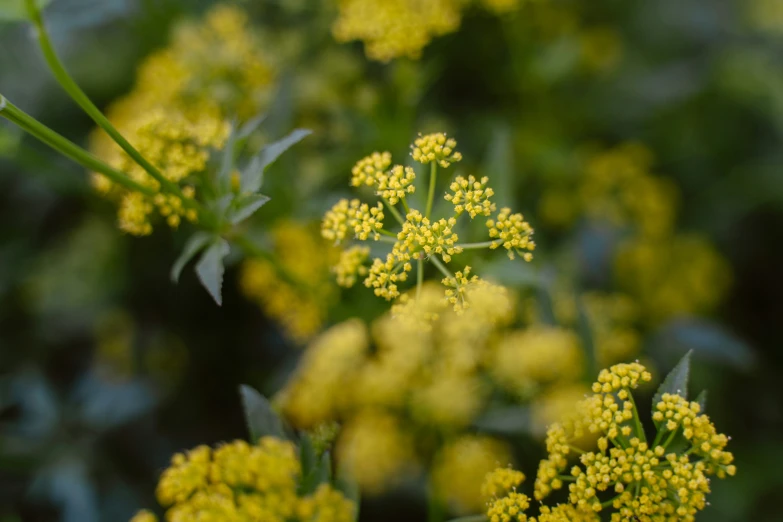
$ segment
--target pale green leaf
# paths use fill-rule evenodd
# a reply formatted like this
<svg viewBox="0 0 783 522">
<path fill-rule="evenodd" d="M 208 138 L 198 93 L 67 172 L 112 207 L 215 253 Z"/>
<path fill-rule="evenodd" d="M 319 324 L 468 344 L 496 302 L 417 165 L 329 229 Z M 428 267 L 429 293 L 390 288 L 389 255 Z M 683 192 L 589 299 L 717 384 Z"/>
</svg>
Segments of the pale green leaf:
<svg viewBox="0 0 783 522">
<path fill-rule="evenodd" d="M 662 396 L 666 393 L 679 395 L 687 400 L 687 391 L 690 369 L 690 364 L 692 353 L 690 350 L 669 373 L 664 380 L 658 389 L 653 399 L 653 412 L 655 407 L 661 400 Z"/>
<path fill-rule="evenodd" d="M 261 438 L 265 436 L 270 436 L 285 440 L 286 436 L 281 420 L 267 399 L 257 391 L 251 387 L 246 385 L 241 385 L 239 389 L 245 418 L 249 433 L 251 442 L 255 443 Z"/>
<path fill-rule="evenodd" d="M 195 255 L 206 247 L 209 243 L 215 239 L 215 236 L 204 232 L 197 232 L 190 237 L 186 243 L 182 252 L 175 262 L 171 270 L 171 278 L 174 283 L 178 282 L 182 271 L 187 264 Z"/>
<path fill-rule="evenodd" d="M 204 287 L 210 294 L 219 306 L 222 304 L 222 287 L 224 271 L 223 259 L 230 253 L 230 247 L 227 241 L 220 238 L 212 244 L 203 254 L 196 266 L 196 271 L 200 281 Z"/>
<path fill-rule="evenodd" d="M 255 193 L 260 189 L 263 181 L 263 174 L 267 167 L 273 163 L 286 151 L 292 146 L 311 134 L 312 131 L 304 129 L 297 129 L 287 136 L 276 142 L 270 144 L 263 148 L 254 158 L 242 174 L 242 180 L 241 184 L 243 192 Z"/>
<path fill-rule="evenodd" d="M 236 208 L 230 212 L 229 219 L 230 223 L 235 225 L 249 218 L 259 209 L 271 199 L 267 196 L 262 194 L 252 194 L 246 196 L 240 197 L 236 204 Z"/>
</svg>

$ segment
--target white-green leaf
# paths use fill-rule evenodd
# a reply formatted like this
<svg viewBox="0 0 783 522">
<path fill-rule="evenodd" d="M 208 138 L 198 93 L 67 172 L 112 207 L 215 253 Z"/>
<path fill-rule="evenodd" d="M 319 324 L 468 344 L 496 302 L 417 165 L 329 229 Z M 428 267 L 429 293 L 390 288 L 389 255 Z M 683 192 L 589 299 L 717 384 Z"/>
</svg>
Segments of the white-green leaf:
<svg viewBox="0 0 783 522">
<path fill-rule="evenodd" d="M 238 129 L 236 133 L 237 135 L 236 137 L 238 141 L 243 140 L 247 138 L 260 127 L 261 124 L 267 119 L 267 115 L 264 113 L 253 118 L 248 121 Z"/>
<path fill-rule="evenodd" d="M 203 232 L 197 232 L 190 237 L 186 243 L 182 252 L 173 265 L 171 271 L 171 278 L 174 283 L 178 283 L 182 271 L 187 264 L 196 254 L 202 250 L 212 241 L 216 239 L 213 235 Z"/>
<path fill-rule="evenodd" d="M 196 266 L 196 272 L 203 286 L 210 294 L 219 306 L 222 305 L 222 287 L 224 271 L 223 259 L 230 253 L 230 246 L 226 240 L 219 238 L 204 252 Z"/>
<path fill-rule="evenodd" d="M 679 395 L 687 400 L 687 391 L 690 369 L 690 364 L 692 351 L 689 351 L 669 373 L 664 380 L 658 389 L 653 399 L 653 411 L 655 411 L 655 407 L 661 400 L 662 396 L 666 393 Z"/>
<path fill-rule="evenodd" d="M 260 189 L 263 181 L 263 174 L 267 167 L 273 163 L 288 149 L 312 133 L 312 131 L 304 129 L 296 129 L 286 137 L 263 148 L 254 158 L 242 174 L 242 180 L 241 184 L 243 192 L 255 193 Z"/>
<path fill-rule="evenodd" d="M 262 194 L 252 194 L 240 198 L 234 210 L 230 213 L 229 218 L 230 222 L 235 225 L 249 218 L 259 209 L 271 199 L 267 196 Z"/>
<path fill-rule="evenodd" d="M 283 423 L 266 398 L 257 391 L 251 387 L 246 385 L 241 385 L 239 389 L 246 422 L 249 432 L 251 442 L 255 443 L 261 438 L 265 436 L 272 436 L 284 440 L 287 438 L 283 427 Z"/>
<path fill-rule="evenodd" d="M 706 410 L 706 407 L 708 395 L 708 391 L 705 389 L 697 396 L 696 401 L 700 406 L 701 407 L 701 411 L 703 414 Z"/>
<path fill-rule="evenodd" d="M 317 488 L 321 484 L 330 482 L 332 477 L 331 458 L 330 452 L 326 451 L 316 461 L 315 465 L 310 469 L 308 473 L 303 473 L 302 480 L 300 486 L 300 495 L 306 495 L 313 493 Z"/>
<path fill-rule="evenodd" d="M 28 19 L 26 0 L 0 0 L 0 21 L 7 20 L 23 20 Z M 39 8 L 43 8 L 53 0 L 35 0 Z"/>
</svg>

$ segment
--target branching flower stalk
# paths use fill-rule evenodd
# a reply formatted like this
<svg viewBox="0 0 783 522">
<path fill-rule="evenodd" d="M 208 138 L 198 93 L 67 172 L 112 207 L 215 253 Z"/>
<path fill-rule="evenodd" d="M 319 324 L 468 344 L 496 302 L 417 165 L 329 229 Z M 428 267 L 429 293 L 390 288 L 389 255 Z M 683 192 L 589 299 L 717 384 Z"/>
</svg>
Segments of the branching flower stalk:
<svg viewBox="0 0 783 522">
<path fill-rule="evenodd" d="M 413 161 L 430 166 L 424 213 L 420 212 L 408 198 L 416 191 L 416 173 L 411 166 L 393 165 L 390 152 L 376 152 L 360 160 L 352 170 L 351 186 L 370 188 L 382 202 L 373 207 L 357 199 L 340 201 L 325 214 L 322 225 L 322 236 L 338 245 L 350 241 L 375 241 L 392 244 L 391 252 L 370 262 L 368 252 L 361 261 L 353 254 L 342 257 L 334 272 L 345 274 L 350 270 L 367 273 L 363 283 L 378 296 L 391 301 L 401 295 L 399 284 L 406 282 L 415 262 L 417 272 L 415 293 L 420 294 L 424 279 L 424 261 L 430 262 L 443 276 L 443 283 L 447 288 L 446 297 L 458 311 L 470 306 L 466 298 L 468 288 L 488 284 L 476 276 L 468 277 L 470 266 L 454 273 L 447 266 L 453 258 L 467 250 L 504 248 L 512 259 L 518 255 L 529 262 L 536 244 L 532 241 L 533 229 L 520 214 L 512 214 L 509 208 L 498 209 L 492 201 L 495 192 L 488 186 L 488 178 L 456 177 L 443 198 L 454 206 L 452 214 L 436 218 L 432 216 L 438 179 L 438 168 L 446 169 L 463 158 L 456 149 L 456 141 L 442 133 L 418 136 L 411 148 Z M 472 220 L 480 216 L 489 218 L 486 223 L 490 240 L 476 243 L 460 243 L 456 229 L 458 220 L 465 213 Z M 396 233 L 384 227 L 385 210 L 399 222 L 401 229 Z M 357 279 L 343 277 L 342 285 L 351 286 Z M 397 209 L 400 205 L 405 216 Z M 350 247 L 345 252 L 355 252 Z"/>
</svg>

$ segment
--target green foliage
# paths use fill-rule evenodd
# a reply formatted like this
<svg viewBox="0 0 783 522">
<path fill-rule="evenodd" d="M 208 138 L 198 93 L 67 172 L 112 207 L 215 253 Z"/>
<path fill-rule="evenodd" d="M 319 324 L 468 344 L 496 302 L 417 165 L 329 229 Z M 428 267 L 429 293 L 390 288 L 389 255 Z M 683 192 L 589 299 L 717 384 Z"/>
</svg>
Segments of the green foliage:
<svg viewBox="0 0 783 522">
<path fill-rule="evenodd" d="M 23 20 L 28 18 L 28 13 L 26 5 L 29 0 L 0 0 L 0 22 L 7 20 L 11 21 L 16 20 Z M 35 0 L 36 4 L 39 8 L 43 8 L 49 4 L 53 0 Z"/>
<path fill-rule="evenodd" d="M 688 396 L 687 393 L 690 371 L 690 367 L 692 352 L 689 351 L 667 375 L 659 387 L 653 399 L 653 409 L 661 400 L 664 393 L 679 395 L 687 400 Z"/>
<path fill-rule="evenodd" d="M 287 439 L 286 433 L 281 420 L 277 413 L 273 410 L 272 406 L 266 398 L 250 386 L 245 385 L 241 385 L 239 389 L 247 427 L 250 436 L 250 440 L 254 442 L 265 436 L 273 436 L 282 439 Z"/>
</svg>

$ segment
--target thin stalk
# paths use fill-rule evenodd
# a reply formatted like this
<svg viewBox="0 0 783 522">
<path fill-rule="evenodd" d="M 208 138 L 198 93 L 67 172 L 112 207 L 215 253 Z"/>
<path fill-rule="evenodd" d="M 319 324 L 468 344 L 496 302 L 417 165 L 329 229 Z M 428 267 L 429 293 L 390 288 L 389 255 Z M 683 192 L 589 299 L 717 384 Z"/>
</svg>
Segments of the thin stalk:
<svg viewBox="0 0 783 522">
<path fill-rule="evenodd" d="M 401 225 L 403 224 L 405 220 L 403 218 L 396 208 L 385 198 L 383 198 L 383 201 L 385 205 L 390 212 L 400 224 Z"/>
<path fill-rule="evenodd" d="M 417 300 L 420 297 L 423 286 L 424 266 L 423 260 L 420 256 L 417 262 L 417 279 L 416 296 Z"/>
<path fill-rule="evenodd" d="M 679 430 L 679 427 L 674 430 L 671 433 L 663 445 L 664 449 L 668 448 L 668 447 L 673 441 L 675 437 Z"/>
<path fill-rule="evenodd" d="M 635 431 L 637 436 L 641 441 L 646 443 L 647 441 L 646 435 L 643 428 L 635 401 L 632 394 L 630 390 L 626 389 L 628 393 L 630 400 L 633 407 L 633 415 L 634 419 Z"/>
<path fill-rule="evenodd" d="M 405 197 L 403 197 L 402 199 L 401 197 L 401 202 L 405 210 L 406 214 L 410 212 L 410 208 Z"/>
<path fill-rule="evenodd" d="M 478 243 L 474 243 L 460 244 L 455 245 L 455 248 L 459 247 L 464 250 L 479 249 L 488 248 L 496 244 L 499 245 L 502 243 L 502 240 L 493 240 L 491 241 L 482 242 Z"/>
<path fill-rule="evenodd" d="M 133 180 L 123 173 L 111 167 L 95 156 L 49 128 L 14 105 L 0 94 L 0 116 L 4 117 L 34 137 L 70 159 L 90 170 L 104 175 L 112 181 L 130 190 L 139 192 L 148 195 L 155 195 L 156 191 Z"/>
<path fill-rule="evenodd" d="M 657 433 L 653 443 L 652 446 L 653 448 L 657 447 L 660 443 L 662 439 L 665 432 L 662 428 Z"/>
<path fill-rule="evenodd" d="M 381 235 L 378 239 L 378 241 L 390 244 L 394 244 L 398 242 L 397 241 L 396 236 L 391 237 L 383 235 Z"/>
<path fill-rule="evenodd" d="M 34 34 L 38 42 L 44 57 L 56 80 L 67 93 L 85 112 L 96 124 L 100 127 L 139 165 L 154 179 L 161 185 L 162 189 L 180 198 L 185 207 L 197 210 L 200 215 L 200 219 L 214 225 L 215 219 L 212 215 L 204 216 L 207 212 L 199 203 L 192 199 L 185 197 L 179 186 L 169 180 L 131 145 L 92 102 L 68 73 L 56 53 L 52 44 L 44 23 L 41 11 L 34 0 L 26 0 L 27 10 L 35 29 Z"/>
<path fill-rule="evenodd" d="M 430 182 L 428 192 L 428 197 L 427 201 L 425 217 L 428 218 L 430 217 L 434 200 L 435 188 L 437 180 L 437 164 L 434 160 L 431 164 Z"/>
<path fill-rule="evenodd" d="M 454 279 L 454 276 L 442 262 L 435 255 L 429 256 L 429 261 L 438 268 L 439 271 L 446 277 L 450 279 Z"/>
<path fill-rule="evenodd" d="M 390 237 L 396 238 L 397 236 L 396 234 L 390 231 L 383 229 L 379 230 L 378 229 L 378 233 L 385 236 Z"/>
</svg>

